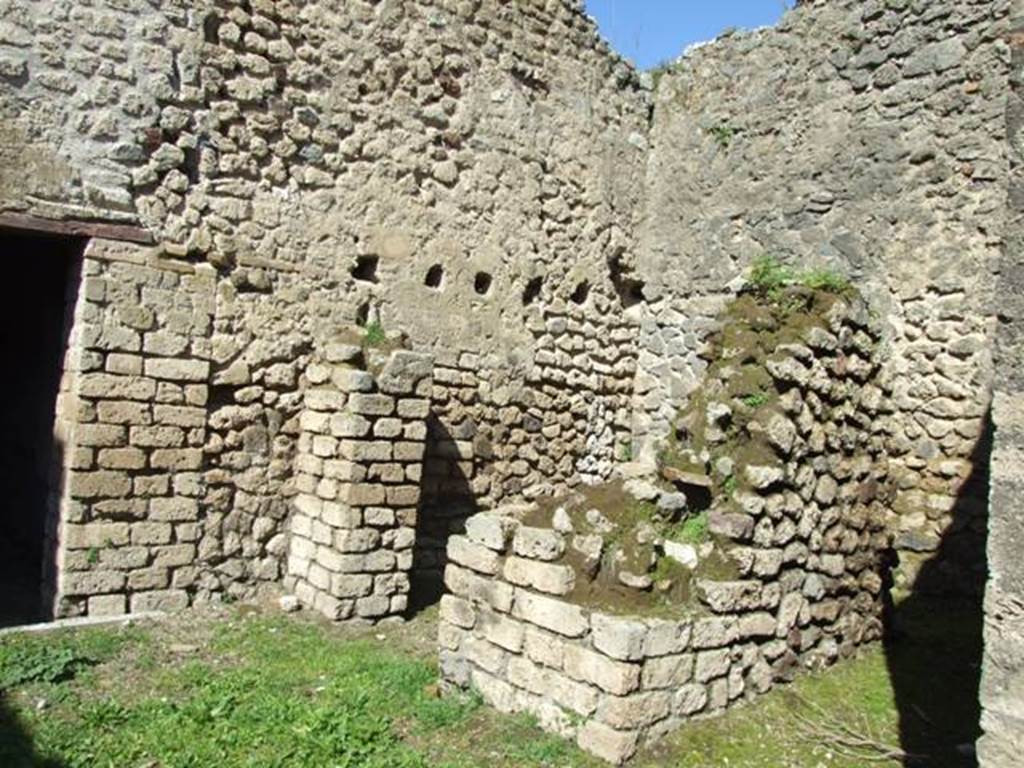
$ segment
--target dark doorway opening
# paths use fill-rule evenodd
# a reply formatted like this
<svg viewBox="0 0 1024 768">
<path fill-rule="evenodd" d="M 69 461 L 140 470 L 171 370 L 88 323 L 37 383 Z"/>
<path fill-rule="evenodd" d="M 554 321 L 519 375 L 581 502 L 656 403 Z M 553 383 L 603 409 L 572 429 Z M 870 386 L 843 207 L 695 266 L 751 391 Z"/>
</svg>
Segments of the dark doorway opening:
<svg viewBox="0 0 1024 768">
<path fill-rule="evenodd" d="M 0 302 L 0 346 L 5 356 L 5 375 L 0 377 L 0 627 L 51 619 L 51 598 L 55 577 L 55 535 L 62 449 L 54 438 L 55 410 L 63 367 L 70 301 L 69 289 L 83 248 L 82 240 L 0 230 L 0 257 L 4 262 L 7 285 L 6 299 Z"/>
</svg>

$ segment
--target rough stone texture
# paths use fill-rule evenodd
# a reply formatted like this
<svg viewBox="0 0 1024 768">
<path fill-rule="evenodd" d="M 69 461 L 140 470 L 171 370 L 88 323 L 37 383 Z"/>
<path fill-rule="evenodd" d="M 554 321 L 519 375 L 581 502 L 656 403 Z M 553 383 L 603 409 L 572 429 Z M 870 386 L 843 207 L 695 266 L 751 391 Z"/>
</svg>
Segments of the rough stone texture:
<svg viewBox="0 0 1024 768">
<path fill-rule="evenodd" d="M 879 366 L 872 361 L 859 368 L 840 366 L 857 326 L 857 305 L 837 303 L 831 329 L 843 342 L 804 361 L 816 386 L 806 389 L 807 404 L 792 390 L 794 434 L 782 452 L 774 482 L 747 494 L 748 526 L 721 527 L 719 547 L 736 561 L 736 580 L 697 579 L 697 604 L 680 610 L 680 620 L 609 615 L 572 602 L 573 566 L 563 560 L 566 533 L 520 524 L 521 506 L 505 507 L 469 518 L 465 536 L 449 539 L 447 585 L 453 594 L 442 601 L 439 640 L 442 678 L 450 687 L 474 689 L 501 711 L 532 713 L 549 730 L 575 739 L 582 749 L 619 764 L 688 718 L 716 714 L 741 698 L 751 698 L 793 678 L 799 669 L 824 667 L 882 636 L 883 593 L 891 535 L 885 530 L 884 492 L 864 493 L 865 486 L 885 488 L 888 474 L 881 435 L 869 425 L 879 416 L 872 378 Z M 814 498 L 826 486 L 826 498 Z"/>
<path fill-rule="evenodd" d="M 189 305 L 158 312 L 127 292 L 84 277 L 82 301 L 103 304 L 111 318 L 85 342 L 117 355 L 107 366 L 120 379 L 83 379 L 76 396 L 125 402 L 104 404 L 103 428 L 79 431 L 97 465 L 69 466 L 64 478 L 76 496 L 145 522 L 149 495 L 173 492 L 153 472 L 197 475 L 184 492 L 200 503 L 195 561 L 179 578 L 193 600 L 226 593 L 242 597 L 260 583 L 281 579 L 304 395 L 299 381 L 311 358 L 340 326 L 359 320 L 406 331 L 416 350 L 433 354 L 436 370 L 428 410 L 416 568 L 440 579 L 446 538 L 479 506 L 555 484 L 608 476 L 629 436 L 636 320 L 626 316 L 618 278 L 627 269 L 641 194 L 648 96 L 632 70 L 608 50 L 576 2 L 510 4 L 485 1 L 187 3 L 176 0 L 141 9 L 115 1 L 30 3 L 18 1 L 3 6 L 0 40 L 0 212 L 45 226 L 86 221 L 150 235 L 159 246 L 104 245 L 125 261 L 159 271 L 147 292 L 171 300 L 180 273 L 203 274 L 203 317 L 196 319 Z M 87 610 L 77 597 L 61 611 Z"/>
<path fill-rule="evenodd" d="M 609 477 L 625 454 L 649 454 L 703 374 L 702 347 L 750 260 L 766 253 L 804 267 L 828 266 L 852 277 L 886 326 L 882 386 L 894 410 L 879 421 L 897 493 L 887 521 L 901 555 L 898 587 L 977 593 L 981 585 L 990 391 L 996 433 L 991 503 L 983 761 L 1000 766 L 1019 754 L 1021 577 L 1019 573 L 1020 358 L 1019 95 L 1011 97 L 1006 141 L 1009 74 L 1007 0 L 803 1 L 776 29 L 733 35 L 693 51 L 661 80 L 653 102 L 635 72 L 607 50 L 577 0 L 392 0 L 127 3 L 11 0 L 0 5 L 0 215 L 6 224 L 95 235 L 79 266 L 56 420 L 64 485 L 48 534 L 55 613 L 67 615 L 163 609 L 250 592 L 284 577 L 287 560 L 316 538 L 291 533 L 297 508 L 329 500 L 336 570 L 307 568 L 301 581 L 317 594 L 363 593 L 370 568 L 347 572 L 350 561 L 406 549 L 404 528 L 416 527 L 409 568 L 508 614 L 524 589 L 490 577 L 488 557 L 464 548 L 465 567 L 446 564 L 446 543 L 477 510 Z M 417 366 L 410 359 L 384 381 L 347 368 L 346 343 L 327 350 L 337 328 L 357 322 L 406 331 L 415 350 L 433 357 L 432 390 L 390 406 L 387 398 Z M 831 550 L 820 557 L 803 590 L 830 621 L 829 585 L 849 564 Z M 764 631 L 773 605 L 737 624 L 693 627 L 709 650 Z M 608 731 L 629 714 L 609 707 L 583 739 L 596 751 L 620 755 L 633 741 Z M 674 693 L 672 712 L 690 713 L 721 704 L 724 687 L 686 681 Z M 508 709 L 529 689 L 474 666 L 471 682 Z M 761 548 L 768 530 L 753 514 L 715 517 L 715 529 Z M 353 450 L 352 463 L 381 473 L 369 484 L 320 474 L 333 452 Z M 404 588 L 399 578 L 359 598 L 367 617 L 397 610 Z M 826 516 L 844 500 L 839 477 L 816 484 L 806 502 Z M 578 712 L 596 704 L 580 681 L 564 679 L 554 689 Z M 1013 148 L 1012 229 L 1005 239 L 1007 146 Z M 778 558 L 761 554 L 750 560 L 755 579 L 772 579 Z M 418 490 L 387 496 L 397 466 Z M 528 694 L 543 723 L 564 724 L 536 693 Z M 780 594 L 779 626 L 804 614 Z M 767 425 L 778 448 L 796 439 L 783 427 Z M 554 669 L 557 650 L 544 649 L 535 662 Z M 646 673 L 648 682 L 673 680 L 674 668 Z M 395 509 L 415 509 L 415 522 L 390 520 Z M 354 528 L 344 509 L 359 507 L 365 524 Z M 771 677 L 755 664 L 748 689 Z M 630 642 L 603 647 L 635 654 Z"/>
<path fill-rule="evenodd" d="M 985 598 L 985 647 L 981 680 L 982 726 L 984 734 L 978 743 L 979 764 L 985 768 L 1007 768 L 1019 764 L 1024 745 L 1024 561 L 1020 556 L 1024 548 L 1024 153 L 1021 143 L 1024 120 L 1024 92 L 1020 89 L 1024 72 L 1024 3 L 1013 3 L 1012 64 L 1013 88 L 1007 109 L 1011 167 L 1009 192 L 1010 208 L 1006 245 L 1001 263 L 996 299 L 1001 321 L 997 336 L 996 363 L 999 369 L 993 403 L 994 440 L 988 545 L 989 580 Z"/>
<path fill-rule="evenodd" d="M 65 445 L 65 486 L 61 527 L 57 533 L 62 543 L 56 595 L 58 615 L 179 608 L 222 588 L 214 573 L 224 561 L 203 547 L 203 541 L 219 535 L 217 516 L 200 513 L 208 487 L 205 466 L 210 331 L 216 273 L 211 267 L 162 258 L 156 250 L 94 240 L 85 252 L 58 410 L 58 436 Z"/>
<path fill-rule="evenodd" d="M 768 254 L 800 268 L 830 268 L 850 276 L 886 324 L 887 368 L 896 413 L 890 424 L 889 451 L 899 488 L 890 525 L 900 534 L 897 587 L 913 587 L 921 566 L 941 552 L 943 567 L 928 567 L 928 582 L 915 588 L 979 594 L 983 583 L 985 483 L 966 481 L 974 470 L 984 475 L 987 458 L 974 451 L 985 429 L 993 373 L 991 353 L 996 311 L 991 302 L 1000 253 L 1005 194 L 1006 1 L 898 2 L 804 1 L 775 28 L 733 34 L 691 51 L 661 79 L 655 99 L 644 225 L 639 232 L 638 267 L 647 298 L 637 379 L 636 452 L 653 449 L 672 417 L 701 377 L 704 364 L 698 355 L 732 283 L 757 257 Z"/>
<path fill-rule="evenodd" d="M 377 377 L 353 367 L 358 360 L 332 365 L 315 355 L 304 376 L 311 382 L 299 420 L 300 430 L 294 484 L 296 495 L 290 520 L 287 569 L 284 583 L 302 603 L 337 621 L 354 617 L 374 620 L 404 613 L 407 609 L 425 440 L 425 411 L 416 407 L 432 388 L 432 359 L 426 355 L 397 350 L 389 355 Z"/>
</svg>

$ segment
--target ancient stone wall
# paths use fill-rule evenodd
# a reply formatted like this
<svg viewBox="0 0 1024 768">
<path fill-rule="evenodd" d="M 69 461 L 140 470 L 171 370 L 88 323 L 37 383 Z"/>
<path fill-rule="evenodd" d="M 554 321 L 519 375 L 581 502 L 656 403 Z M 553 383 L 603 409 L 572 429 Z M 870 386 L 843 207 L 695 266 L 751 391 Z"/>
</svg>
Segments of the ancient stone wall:
<svg viewBox="0 0 1024 768">
<path fill-rule="evenodd" d="M 991 572 L 985 757 L 994 762 L 1013 751 L 1001 737 L 1016 721 L 1012 627 L 1017 618 L 1011 514 L 1017 439 L 1014 318 L 1016 240 L 1004 251 L 1008 0 L 805 1 L 775 29 L 733 35 L 693 51 L 661 79 L 653 107 L 635 72 L 607 50 L 576 0 L 221 0 L 126 3 L 116 0 L 0 1 L 0 225 L 71 229 L 154 243 L 151 247 L 95 239 L 80 266 L 57 419 L 63 492 L 49 536 L 59 543 L 55 600 L 62 615 L 173 608 L 283 579 L 291 517 L 312 439 L 301 423 L 312 356 L 344 325 L 399 331 L 435 360 L 412 570 L 438 576 L 449 540 L 476 509 L 606 478 L 637 450 L 651 455 L 705 372 L 704 346 L 751 260 L 766 253 L 798 266 L 839 271 L 857 283 L 886 327 L 880 389 L 895 410 L 880 420 L 896 493 L 889 522 L 902 554 L 899 586 L 910 586 L 929 557 L 927 589 L 977 591 L 982 581 L 990 391 L 995 380 L 996 462 L 989 550 Z M 993 340 L 1007 375 L 993 374 Z"/>
<path fill-rule="evenodd" d="M 748 327 L 720 343 L 727 365 L 713 369 L 700 388 L 710 400 L 695 416 L 707 425 L 709 448 L 726 441 L 709 436 L 728 408 L 734 421 L 744 423 L 745 441 L 718 451 L 716 464 L 728 461 L 730 482 L 716 482 L 707 523 L 715 537 L 695 545 L 675 540 L 673 527 L 659 529 L 656 516 L 631 530 L 622 525 L 636 510 L 603 507 L 573 517 L 561 506 L 535 526 L 538 512 L 528 506 L 506 507 L 468 519 L 465 535 L 450 538 L 439 634 L 442 679 L 455 687 L 472 687 L 500 711 L 533 713 L 547 729 L 578 740 L 579 746 L 617 764 L 691 717 L 713 714 L 792 678 L 802 669 L 823 667 L 881 636 L 891 534 L 886 529 L 888 464 L 880 425 L 888 406 L 877 385 L 876 337 L 862 302 L 818 295 L 829 306 L 820 323 L 803 324 L 803 336 L 775 347 L 764 364 L 772 382 L 743 414 L 740 392 L 725 393 L 730 380 L 742 378 L 750 350 L 730 346 Z M 673 593 L 691 594 L 684 602 L 653 603 L 648 593 Z M 665 557 L 682 563 L 684 570 L 654 568 Z M 612 575 L 621 558 L 617 585 L 592 586 Z M 608 609 L 615 589 L 626 593 Z M 750 326 L 764 325 L 765 318 L 750 317 Z M 688 481 L 690 473 L 665 474 Z M 642 556 L 653 543 L 654 557 Z"/>
<path fill-rule="evenodd" d="M 941 550 L 942 566 L 928 569 L 928 589 L 979 592 L 983 579 L 985 435 L 992 377 L 993 291 L 1001 244 L 1005 189 L 1006 2 L 824 2 L 803 2 L 775 28 L 731 35 L 690 52 L 660 80 L 656 97 L 640 262 L 650 304 L 641 344 L 637 436 L 665 434 L 669 420 L 700 378 L 699 348 L 728 287 L 758 256 L 769 255 L 800 267 L 834 269 L 852 278 L 887 325 L 887 383 L 897 409 L 888 445 L 899 484 L 892 525 L 901 534 L 899 587 L 912 584 L 922 563 Z"/>
<path fill-rule="evenodd" d="M 617 314 L 607 299 L 578 295 L 584 304 L 592 301 L 597 313 L 572 300 L 534 308 L 527 320 L 536 352 L 533 363 L 496 355 L 466 355 L 436 370 L 430 437 L 428 441 L 421 526 L 417 541 L 417 570 L 429 581 L 439 582 L 445 561 L 444 552 L 448 536 L 462 531 L 465 519 L 477 511 L 519 496 L 534 498 L 580 482 L 597 482 L 607 479 L 631 441 L 629 416 L 636 368 L 635 321 Z"/>
<path fill-rule="evenodd" d="M 1010 207 L 1007 235 L 996 293 L 1000 323 L 997 335 L 996 364 L 999 372 L 995 382 L 993 421 L 995 426 L 987 549 L 990 576 L 985 597 L 985 638 L 981 690 L 983 736 L 978 743 L 978 758 L 982 768 L 1008 768 L 1019 763 L 1024 743 L 1024 580 L 1024 463 L 1024 201 L 1024 150 L 1021 143 L 1024 120 L 1024 3 L 1014 2 L 1011 37 L 1013 90 L 1008 101 L 1007 124 L 1011 165 L 1009 193 Z"/>
<path fill-rule="evenodd" d="M 187 448 L 203 451 L 199 513 L 206 524 L 195 555 L 205 565 L 187 593 L 237 592 L 282 577 L 281 539 L 290 510 L 302 398 L 299 382 L 314 350 L 340 326 L 357 322 L 405 332 L 416 349 L 432 353 L 440 365 L 431 450 L 454 450 L 480 504 L 539 485 L 609 474 L 617 443 L 626 443 L 633 346 L 621 287 L 634 264 L 632 246 L 641 193 L 648 100 L 631 68 L 609 52 L 576 1 L 511 3 L 494 0 L 341 3 L 276 0 L 158 3 L 139 8 L 113 1 L 36 3 L 12 1 L 0 13 L 0 112 L 3 132 L 0 213 L 7 221 L 82 221 L 122 225 L 130 238 L 156 240 L 155 259 L 191 270 L 210 263 L 208 322 L 193 345 L 167 352 L 189 365 L 208 366 L 206 419 Z M 130 298 L 114 291 L 108 301 L 107 337 L 131 337 L 117 306 Z M 442 371 L 459 368 L 464 409 L 451 407 Z M 452 510 L 455 497 L 433 494 L 433 509 Z M 150 333 L 174 332 L 159 315 Z"/>
<path fill-rule="evenodd" d="M 303 603 L 336 620 L 357 616 L 368 620 L 404 614 L 408 601 L 425 444 L 434 363 L 429 356 L 405 351 L 385 352 L 339 342 L 328 344 L 322 357 L 306 368 L 305 406 L 299 419 L 301 430 L 297 460 L 295 511 L 291 518 L 286 586 Z M 382 358 L 378 375 L 371 374 L 373 354 Z"/>
<path fill-rule="evenodd" d="M 209 594 L 212 585 L 200 577 L 201 563 L 212 569 L 218 564 L 205 557 L 204 537 L 217 535 L 217 519 L 200 512 L 206 489 L 203 454 L 206 441 L 210 335 L 215 283 L 213 268 L 161 258 L 158 250 L 94 240 L 85 251 L 59 411 L 64 439 L 65 468 L 57 613 L 98 615 L 181 608 Z"/>
</svg>

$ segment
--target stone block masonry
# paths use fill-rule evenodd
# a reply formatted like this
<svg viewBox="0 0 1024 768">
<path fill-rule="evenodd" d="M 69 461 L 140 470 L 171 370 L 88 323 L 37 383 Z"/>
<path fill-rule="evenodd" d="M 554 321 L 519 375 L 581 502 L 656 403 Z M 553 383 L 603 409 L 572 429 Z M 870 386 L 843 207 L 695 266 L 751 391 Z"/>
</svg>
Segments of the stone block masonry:
<svg viewBox="0 0 1024 768">
<path fill-rule="evenodd" d="M 206 523 L 200 511 L 206 485 L 203 472 L 210 367 L 208 339 L 211 328 L 215 279 L 213 269 L 162 258 L 158 250 L 93 240 L 85 255 L 58 410 L 66 444 L 64 494 L 60 527 L 61 557 L 57 589 L 59 615 L 101 615 L 186 608 L 198 588 L 199 550 Z"/>
<path fill-rule="evenodd" d="M 545 729 L 576 740 L 581 748 L 617 765 L 629 759 L 642 745 L 654 742 L 689 718 L 719 713 L 738 701 L 770 690 L 777 682 L 790 680 L 799 668 L 825 666 L 862 643 L 879 638 L 881 604 L 874 589 L 857 590 L 869 572 L 859 570 L 868 560 L 834 554 L 805 557 L 768 577 L 749 569 L 739 582 L 701 581 L 701 608 L 694 614 L 671 618 L 612 615 L 573 603 L 566 595 L 572 588 L 572 567 L 551 563 L 545 549 L 528 546 L 516 509 L 501 508 L 469 518 L 466 535 L 450 539 L 445 583 L 451 593 L 441 599 L 439 634 L 441 677 L 450 687 L 477 690 L 489 704 L 504 712 L 529 712 Z M 755 550 L 770 555 L 770 544 Z"/>
<path fill-rule="evenodd" d="M 897 589 L 979 595 L 984 581 L 986 434 L 993 371 L 992 352 L 998 306 L 992 303 L 1003 240 L 1006 192 L 1007 0 L 900 2 L 801 2 L 777 27 L 733 34 L 687 53 L 659 81 L 650 138 L 652 153 L 646 200 L 649 217 L 639 236 L 638 265 L 650 302 L 640 353 L 643 394 L 637 409 L 637 436 L 664 434 L 672 414 L 701 378 L 700 348 L 713 329 L 714 304 L 755 258 L 769 254 L 797 268 L 830 269 L 849 276 L 885 323 L 886 375 L 893 384 L 895 412 L 888 447 L 897 484 Z M 922 567 L 939 558 L 942 567 Z"/>
<path fill-rule="evenodd" d="M 996 377 L 992 417 L 995 425 L 987 549 L 990 576 L 985 597 L 984 651 L 981 682 L 982 726 L 984 734 L 977 744 L 979 763 L 984 768 L 1010 768 L 1019 764 L 1024 753 L 1024 567 L 1024 423 L 1024 194 L 1024 158 L 1020 141 L 1024 127 L 1024 3 L 1016 2 L 1012 10 L 1011 60 L 1013 89 L 1010 95 L 1007 125 L 1011 146 L 1010 195 L 1011 205 L 1008 237 L 997 285 L 997 302 L 1002 320 L 997 335 L 996 364 L 1000 374 Z"/>
<path fill-rule="evenodd" d="M 296 491 L 289 526 L 289 542 L 285 585 L 306 605 L 334 620 L 354 618 L 374 620 L 403 614 L 407 607 L 430 399 L 433 381 L 432 358 L 407 351 L 393 351 L 377 376 L 367 371 L 362 347 L 334 341 L 305 370 L 306 383 L 294 480 Z"/>
<path fill-rule="evenodd" d="M 617 764 L 691 717 L 710 715 L 792 679 L 801 669 L 824 667 L 882 636 L 883 587 L 890 541 L 885 518 L 887 467 L 882 447 L 888 404 L 874 379 L 879 367 L 874 357 L 876 339 L 862 301 L 816 294 L 829 308 L 816 325 L 794 308 L 796 293 L 776 300 L 789 305 L 788 326 L 777 332 L 795 341 L 786 345 L 765 339 L 770 355 L 764 363 L 769 378 L 755 405 L 742 412 L 743 381 L 757 379 L 750 367 L 759 354 L 755 344 L 711 365 L 699 388 L 708 402 L 685 420 L 708 443 L 691 442 L 690 466 L 712 451 L 731 466 L 707 515 L 714 540 L 701 543 L 725 560 L 718 571 L 695 569 L 688 584 L 696 599 L 636 614 L 637 606 L 651 604 L 637 596 L 618 605 L 614 616 L 577 586 L 595 577 L 568 554 L 590 536 L 567 516 L 544 529 L 521 522 L 535 511 L 521 505 L 478 514 L 466 521 L 465 534 L 450 538 L 439 637 L 442 679 L 457 688 L 473 688 L 499 710 L 534 714 L 545 728 L 576 739 L 581 748 Z M 748 296 L 732 308 L 739 316 L 727 330 L 734 343 L 765 320 Z M 746 430 L 746 440 L 734 447 L 727 428 L 714 429 L 727 401 L 737 408 L 732 419 Z M 599 538 L 596 558 L 611 563 L 621 552 Z M 667 533 L 656 545 L 664 557 L 674 546 Z M 665 477 L 693 476 L 665 466 Z M 603 509 L 598 511 L 613 522 L 619 509 Z"/>
<path fill-rule="evenodd" d="M 448 536 L 464 531 L 465 520 L 476 511 L 515 497 L 531 498 L 582 482 L 608 481 L 629 442 L 633 381 L 636 370 L 635 318 L 611 313 L 612 299 L 594 296 L 595 305 L 610 311 L 601 316 L 572 302 L 552 301 L 550 305 L 529 308 L 527 323 L 535 341 L 532 359 L 524 357 L 525 376 L 522 382 L 510 378 L 503 356 L 464 353 L 456 359 L 443 355 L 435 369 L 416 560 L 419 574 L 440 581 Z"/>
<path fill-rule="evenodd" d="M 438 451 L 459 451 L 459 471 L 472 461 L 472 496 L 484 505 L 535 486 L 609 473 L 616 443 L 626 441 L 631 374 L 630 334 L 608 265 L 632 262 L 627 248 L 642 181 L 646 96 L 634 71 L 608 51 L 577 3 L 442 2 L 311 4 L 165 3 L 143 10 L 101 0 L 89 5 L 15 3 L 3 11 L 0 51 L 1 138 L 0 212 L 20 220 L 117 225 L 155 248 L 116 246 L 126 264 L 203 275 L 207 315 L 183 342 L 178 311 L 158 312 L 147 331 L 146 305 L 113 281 L 104 305 L 109 318 L 86 330 L 88 344 L 112 351 L 110 379 L 82 379 L 87 401 L 106 393 L 126 406 L 103 405 L 103 425 L 122 428 L 131 444 L 120 445 L 116 429 L 81 432 L 105 465 L 88 478 L 65 473 L 74 492 L 109 507 L 164 490 L 133 477 L 194 472 L 199 485 L 180 485 L 199 506 L 195 560 L 178 578 L 189 601 L 245 596 L 283 576 L 303 394 L 297 383 L 312 351 L 341 324 L 372 320 L 405 331 L 445 369 L 458 369 L 460 405 L 479 404 L 469 419 L 441 395 L 433 406 L 440 425 L 476 434 L 437 442 Z M 172 387 L 207 393 L 203 405 L 164 401 Z M 88 599 L 60 600 L 63 612 L 90 611 Z M 167 278 L 157 289 L 184 299 L 187 293 Z M 135 350 L 135 334 L 146 334 L 150 350 Z M 86 278 L 83 289 L 92 298 L 102 289 Z M 567 320 L 549 332 L 543 318 Z M 69 378 L 69 399 L 81 395 Z"/>
</svg>

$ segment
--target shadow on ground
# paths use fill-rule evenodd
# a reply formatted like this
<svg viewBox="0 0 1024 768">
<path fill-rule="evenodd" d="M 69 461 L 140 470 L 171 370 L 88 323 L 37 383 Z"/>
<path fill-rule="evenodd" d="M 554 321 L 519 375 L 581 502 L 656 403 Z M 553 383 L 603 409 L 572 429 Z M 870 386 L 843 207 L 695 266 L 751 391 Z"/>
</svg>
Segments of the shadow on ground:
<svg viewBox="0 0 1024 768">
<path fill-rule="evenodd" d="M 9 705 L 5 693 L 0 690 L 0 764 L 6 768 L 65 768 L 65 763 L 40 756 L 35 749 L 32 738 Z"/>
<path fill-rule="evenodd" d="M 991 419 L 986 417 L 985 428 L 971 458 L 973 472 L 959 488 L 953 520 L 932 557 L 921 567 L 913 593 L 888 609 L 886 620 L 886 657 L 899 715 L 901 744 L 908 768 L 965 768 L 977 765 L 973 745 L 981 733 L 979 691 L 983 645 L 983 620 L 982 601 L 987 572 L 985 552 L 988 509 L 989 465 L 992 442 Z"/>
</svg>

